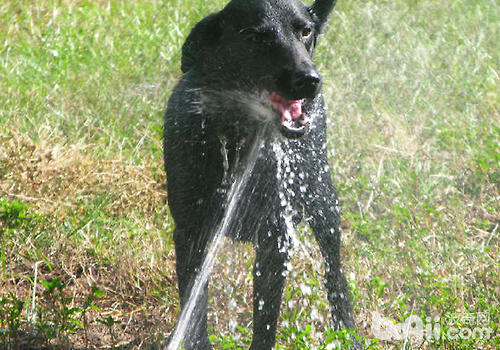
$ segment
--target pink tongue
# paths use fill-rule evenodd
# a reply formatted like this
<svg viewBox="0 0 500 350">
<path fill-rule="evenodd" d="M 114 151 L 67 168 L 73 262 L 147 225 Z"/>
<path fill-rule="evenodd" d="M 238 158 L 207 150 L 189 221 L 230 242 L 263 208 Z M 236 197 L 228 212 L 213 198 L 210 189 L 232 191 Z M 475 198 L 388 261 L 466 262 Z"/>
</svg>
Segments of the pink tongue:
<svg viewBox="0 0 500 350">
<path fill-rule="evenodd" d="M 302 100 L 293 100 L 295 101 L 291 101 L 291 103 L 289 106 L 290 111 L 292 119 L 295 120 L 302 116 Z"/>
<path fill-rule="evenodd" d="M 274 105 L 278 107 L 281 113 L 282 117 L 282 122 L 285 121 L 296 120 L 302 116 L 302 100 L 288 100 L 282 97 L 273 91 L 271 94 L 271 101 Z"/>
</svg>

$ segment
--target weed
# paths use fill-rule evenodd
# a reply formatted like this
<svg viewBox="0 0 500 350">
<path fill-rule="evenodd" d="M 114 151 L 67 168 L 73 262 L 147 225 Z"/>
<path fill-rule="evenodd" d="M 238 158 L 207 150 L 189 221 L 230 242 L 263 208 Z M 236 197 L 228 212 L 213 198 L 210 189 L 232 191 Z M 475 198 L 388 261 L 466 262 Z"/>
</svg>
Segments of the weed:
<svg viewBox="0 0 500 350">
<path fill-rule="evenodd" d="M 2 341 L 0 344 L 12 345 L 17 343 L 19 335 L 18 333 L 23 323 L 21 316 L 22 311 L 25 304 L 20 300 L 10 291 L 7 296 L 0 297 L 0 340 Z"/>
</svg>

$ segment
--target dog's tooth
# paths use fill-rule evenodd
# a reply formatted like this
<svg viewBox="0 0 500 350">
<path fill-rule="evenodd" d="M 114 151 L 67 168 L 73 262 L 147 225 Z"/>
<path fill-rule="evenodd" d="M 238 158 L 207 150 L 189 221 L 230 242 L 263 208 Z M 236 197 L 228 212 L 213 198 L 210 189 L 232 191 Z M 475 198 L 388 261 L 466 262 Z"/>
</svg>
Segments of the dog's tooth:
<svg viewBox="0 0 500 350">
<path fill-rule="evenodd" d="M 305 126 L 309 123 L 309 119 L 307 118 L 301 118 L 300 120 L 299 118 L 299 123 L 304 126 Z"/>
</svg>

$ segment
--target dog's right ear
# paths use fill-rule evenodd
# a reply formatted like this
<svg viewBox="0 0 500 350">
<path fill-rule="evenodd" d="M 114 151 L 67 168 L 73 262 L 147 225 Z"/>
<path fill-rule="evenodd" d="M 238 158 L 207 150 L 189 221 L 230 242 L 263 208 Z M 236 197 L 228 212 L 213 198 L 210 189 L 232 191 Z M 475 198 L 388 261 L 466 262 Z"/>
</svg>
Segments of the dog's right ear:
<svg viewBox="0 0 500 350">
<path fill-rule="evenodd" d="M 310 9 L 316 18 L 316 28 L 319 33 L 322 32 L 328 20 L 330 14 L 337 1 L 338 0 L 316 0 L 310 8 Z"/>
<path fill-rule="evenodd" d="M 181 70 L 184 73 L 190 70 L 194 66 L 198 64 L 200 60 L 207 54 L 207 49 L 214 46 L 217 42 L 222 32 L 222 26 L 219 12 L 206 17 L 198 23 L 196 25 L 191 31 L 186 40 L 182 48 Z"/>
</svg>

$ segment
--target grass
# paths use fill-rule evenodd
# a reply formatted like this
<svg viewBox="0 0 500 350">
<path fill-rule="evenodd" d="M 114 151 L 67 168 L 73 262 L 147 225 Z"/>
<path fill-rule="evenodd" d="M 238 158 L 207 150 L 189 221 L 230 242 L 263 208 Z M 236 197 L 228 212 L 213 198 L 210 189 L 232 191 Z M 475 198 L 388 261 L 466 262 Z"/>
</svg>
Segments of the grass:
<svg viewBox="0 0 500 350">
<path fill-rule="evenodd" d="M 166 206 L 161 144 L 162 116 L 168 96 L 180 74 L 180 47 L 191 26 L 208 13 L 223 7 L 223 1 L 172 0 L 139 2 L 113 1 L 4 1 L 0 6 L 0 269 L 0 348 L 16 349 L 31 346 L 94 348 L 104 346 L 139 348 L 158 343 L 173 330 L 178 311 L 172 234 L 173 224 Z M 394 1 L 340 1 L 315 58 L 325 79 L 324 90 L 329 109 L 332 175 L 342 198 L 344 238 L 343 254 L 360 334 L 376 349 L 494 349 L 498 347 L 499 299 L 500 100 L 499 89 L 500 45 L 497 40 L 500 24 L 500 6 L 495 0 L 465 1 L 398 0 Z M 346 336 L 329 331 L 318 251 L 305 227 L 301 239 L 308 252 L 296 252 L 292 274 L 285 292 L 277 349 L 327 348 L 327 343 Z M 251 246 L 230 247 L 237 254 L 222 257 L 212 277 L 210 324 L 214 331 L 213 342 L 221 349 L 247 348 L 251 337 Z M 465 315 L 489 314 L 490 339 L 444 339 L 428 341 L 387 341 L 374 339 L 370 328 L 374 311 L 399 323 L 412 314 L 425 318 L 440 316 L 443 330 L 467 326 Z M 31 310 L 36 262 L 37 272 L 35 310 Z M 462 315 L 456 323 L 448 321 L 453 314 Z"/>
</svg>

